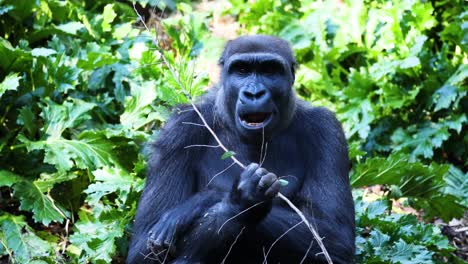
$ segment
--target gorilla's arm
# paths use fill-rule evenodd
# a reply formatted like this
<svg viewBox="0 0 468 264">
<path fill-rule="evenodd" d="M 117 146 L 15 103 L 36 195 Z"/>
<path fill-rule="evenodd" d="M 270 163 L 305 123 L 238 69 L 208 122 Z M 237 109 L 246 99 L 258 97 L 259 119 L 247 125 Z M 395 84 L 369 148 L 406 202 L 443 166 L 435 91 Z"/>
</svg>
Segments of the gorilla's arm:
<svg viewBox="0 0 468 264">
<path fill-rule="evenodd" d="M 195 151 L 201 151 L 195 148 L 184 149 L 184 147 L 194 144 L 203 144 L 204 140 L 204 128 L 185 125 L 182 122 L 194 122 L 194 120 L 198 120 L 195 112 L 188 107 L 176 110 L 158 136 L 158 140 L 154 144 L 150 146 L 152 154 L 148 162 L 148 175 L 143 193 L 139 201 L 133 233 L 127 259 L 127 263 L 142 263 L 146 262 L 151 263 L 151 255 L 144 259 L 150 252 L 147 247 L 147 241 L 149 233 L 165 212 L 177 210 L 175 206 L 188 207 L 191 209 L 185 211 L 179 210 L 180 213 L 186 213 L 185 218 L 195 217 L 204 210 L 204 206 L 211 203 L 211 199 L 214 199 L 212 193 L 200 193 L 192 197 L 196 180 L 196 176 L 193 171 L 193 166 Z"/>
<path fill-rule="evenodd" d="M 350 194 L 350 187 L 348 175 L 349 169 L 349 162 L 345 138 L 341 126 L 332 113 L 322 107 L 304 110 L 303 115 L 299 113 L 303 125 L 299 129 L 305 132 L 303 138 L 308 141 L 304 146 L 303 153 L 308 157 L 306 177 L 301 190 L 292 200 L 306 216 L 311 224 L 316 228 L 328 251 L 335 263 L 350 263 L 354 254 L 354 207 L 352 198 Z M 300 261 L 304 256 L 311 242 L 313 242 L 306 263 L 312 262 L 316 264 L 317 258 L 324 261 L 323 255 L 316 256 L 320 249 L 305 224 L 301 224 L 289 232 L 276 243 L 270 254 L 275 260 L 275 253 L 284 256 L 284 252 L 288 252 L 288 257 Z M 297 214 L 285 206 L 278 205 L 274 207 L 259 227 L 260 237 L 264 238 L 268 246 L 283 233 L 301 220 Z"/>
<path fill-rule="evenodd" d="M 354 207 L 350 191 L 348 175 L 349 163 L 345 138 L 340 125 L 332 113 L 321 107 L 303 112 L 301 126 L 295 129 L 305 132 L 301 137 L 306 143 L 300 153 L 308 157 L 306 171 L 306 176 L 300 192 L 290 197 L 306 216 L 308 220 L 318 231 L 334 263 L 351 263 L 354 253 Z M 238 206 L 246 199 L 232 198 L 240 194 L 234 188 L 230 197 L 226 196 L 208 210 L 204 217 L 200 218 L 185 237 L 186 241 L 210 241 L 210 244 L 188 243 L 182 251 L 184 255 L 177 260 L 207 261 L 206 256 L 220 257 L 215 256 L 213 252 L 227 252 L 226 246 L 231 245 L 243 228 L 247 228 L 246 232 L 255 232 L 249 234 L 249 242 L 257 245 L 264 245 L 266 251 L 278 239 L 269 255 L 271 262 L 285 261 L 299 263 L 305 256 L 308 263 L 326 263 L 321 251 L 308 228 L 302 223 L 282 236 L 288 230 L 301 221 L 300 217 L 284 203 L 276 203 L 272 206 L 264 205 L 239 215 L 248 205 Z M 255 176 L 243 178 L 253 180 Z M 216 232 L 222 227 L 221 232 Z"/>
</svg>

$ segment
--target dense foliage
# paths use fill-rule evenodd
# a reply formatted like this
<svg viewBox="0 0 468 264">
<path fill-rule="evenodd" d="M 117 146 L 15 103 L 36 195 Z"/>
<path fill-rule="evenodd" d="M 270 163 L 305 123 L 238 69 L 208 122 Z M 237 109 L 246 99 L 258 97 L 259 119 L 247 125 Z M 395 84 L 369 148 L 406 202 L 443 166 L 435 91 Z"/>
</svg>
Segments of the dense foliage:
<svg viewBox="0 0 468 264">
<path fill-rule="evenodd" d="M 24 1 L 0 0 L 0 252 L 1 260 L 16 263 L 99 263 L 120 262 L 124 257 L 138 197 L 143 187 L 145 172 L 144 143 L 157 136 L 157 130 L 167 118 L 172 106 L 186 101 L 178 85 L 155 49 L 151 34 L 142 29 L 131 3 L 110 1 Z M 236 16 L 245 33 L 263 33 L 281 36 L 292 43 L 300 66 L 297 72 L 296 89 L 301 96 L 315 105 L 324 105 L 336 111 L 347 133 L 353 165 L 351 181 L 355 189 L 358 263 L 426 263 L 461 262 L 454 254 L 454 249 L 436 226 L 430 224 L 436 219 L 447 220 L 462 217 L 468 205 L 467 62 L 468 14 L 462 0 L 442 1 L 327 1 L 323 2 L 267 0 L 248 1 L 233 0 L 227 14 Z M 208 84 L 207 76 L 199 72 L 194 76 L 195 60 L 200 53 L 209 58 L 220 42 L 209 33 L 210 12 L 193 12 L 188 4 L 179 3 L 175 15 L 162 21 L 153 18 L 146 21 L 159 32 L 166 56 L 196 97 Z M 139 1 L 143 5 L 175 8 L 174 1 Z M 376 194 L 360 187 L 382 185 L 381 192 Z M 417 209 L 417 215 L 408 214 L 403 208 Z"/>
</svg>

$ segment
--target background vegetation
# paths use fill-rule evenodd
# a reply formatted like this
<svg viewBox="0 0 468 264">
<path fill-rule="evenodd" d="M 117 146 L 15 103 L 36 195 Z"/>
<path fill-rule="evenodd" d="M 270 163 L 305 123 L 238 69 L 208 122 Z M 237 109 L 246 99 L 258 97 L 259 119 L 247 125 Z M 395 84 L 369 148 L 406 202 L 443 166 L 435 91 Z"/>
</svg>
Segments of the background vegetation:
<svg viewBox="0 0 468 264">
<path fill-rule="evenodd" d="M 149 24 L 157 28 L 165 53 L 185 82 L 192 84 L 192 95 L 201 95 L 208 85 L 208 75 L 201 70 L 192 75 L 193 68 L 204 69 L 205 61 L 215 62 L 224 41 L 212 31 L 221 16 L 233 17 L 240 26 L 240 34 L 261 33 L 277 35 L 291 42 L 300 65 L 295 88 L 299 95 L 315 105 L 323 105 L 335 110 L 346 131 L 353 165 L 350 176 L 356 202 L 357 240 L 357 263 L 466 263 L 467 251 L 459 241 L 467 238 L 466 231 L 446 237 L 440 231 L 453 218 L 461 219 L 468 206 L 467 61 L 468 28 L 466 4 L 461 0 L 425 1 L 410 0 L 296 1 L 266 0 L 249 1 L 231 0 L 222 14 L 209 8 L 193 10 L 189 3 L 167 1 L 139 0 L 139 9 Z M 0 262 L 25 263 L 98 263 L 123 262 L 138 198 L 143 187 L 145 174 L 145 143 L 157 136 L 158 129 L 168 117 L 171 107 L 186 100 L 155 49 L 150 33 L 143 31 L 130 1 L 0 0 Z M 157 15 L 164 9 L 169 18 L 160 21 Z"/>
</svg>

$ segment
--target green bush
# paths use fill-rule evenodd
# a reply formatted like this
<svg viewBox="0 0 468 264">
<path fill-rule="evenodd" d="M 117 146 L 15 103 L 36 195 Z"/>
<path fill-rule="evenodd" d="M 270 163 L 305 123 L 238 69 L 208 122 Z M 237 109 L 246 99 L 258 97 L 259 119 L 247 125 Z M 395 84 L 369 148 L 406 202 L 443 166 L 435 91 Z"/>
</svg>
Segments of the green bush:
<svg viewBox="0 0 468 264">
<path fill-rule="evenodd" d="M 187 100 L 155 50 L 152 34 L 135 26 L 137 17 L 131 3 L 110 1 L 22 1 L 0 0 L 0 256 L 0 260 L 16 263 L 106 263 L 123 261 L 138 197 L 143 187 L 145 174 L 144 143 L 157 136 L 157 129 L 165 122 L 172 106 Z M 301 96 L 314 104 L 326 106 L 336 111 L 347 133 L 353 165 L 351 181 L 355 188 L 357 231 L 357 259 L 359 263 L 434 263 L 462 261 L 454 257 L 453 249 L 437 227 L 418 221 L 415 216 L 393 213 L 391 200 L 396 198 L 419 211 L 427 222 L 437 217 L 446 220 L 461 216 L 467 205 L 468 136 L 464 132 L 467 127 L 467 27 L 463 1 L 366 1 L 332 2 L 261 0 L 252 3 L 231 0 L 231 10 L 248 33 L 264 33 L 278 35 L 291 42 L 301 65 L 297 73 L 296 89 Z M 192 97 L 200 95 L 209 82 L 205 74 L 193 77 L 194 61 L 204 47 L 216 45 L 208 30 L 209 13 L 192 12 L 190 5 L 178 4 L 179 15 L 154 24 L 163 28 L 168 41 L 165 54 L 184 82 L 190 84 Z M 382 184 L 386 194 L 372 202 L 359 187 Z M 176 7 L 173 1 L 138 1 L 142 4 Z"/>
</svg>

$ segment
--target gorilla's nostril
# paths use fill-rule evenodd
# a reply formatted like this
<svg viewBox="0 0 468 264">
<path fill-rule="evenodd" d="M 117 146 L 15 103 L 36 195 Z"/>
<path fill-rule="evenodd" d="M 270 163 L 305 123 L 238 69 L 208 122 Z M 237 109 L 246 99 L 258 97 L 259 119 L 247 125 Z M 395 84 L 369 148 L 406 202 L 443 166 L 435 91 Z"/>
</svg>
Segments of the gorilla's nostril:
<svg viewBox="0 0 468 264">
<path fill-rule="evenodd" d="M 244 91 L 243 93 L 245 97 L 249 99 L 252 99 L 256 96 L 254 94 L 248 91 Z"/>
<path fill-rule="evenodd" d="M 266 91 L 264 90 L 262 90 L 258 92 L 255 96 L 256 99 L 258 99 L 262 97 L 266 94 Z"/>
</svg>

